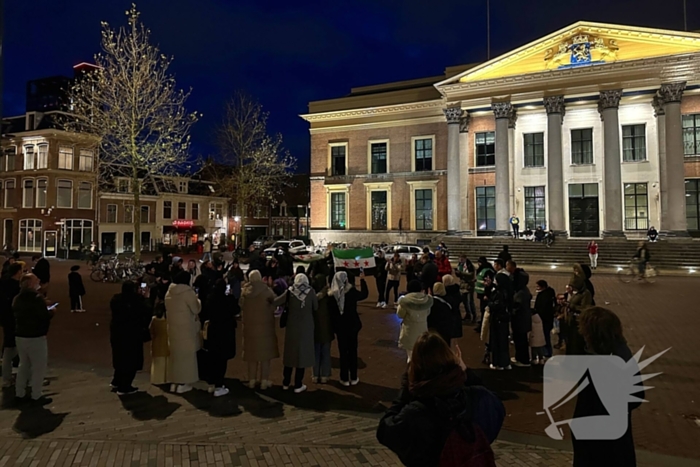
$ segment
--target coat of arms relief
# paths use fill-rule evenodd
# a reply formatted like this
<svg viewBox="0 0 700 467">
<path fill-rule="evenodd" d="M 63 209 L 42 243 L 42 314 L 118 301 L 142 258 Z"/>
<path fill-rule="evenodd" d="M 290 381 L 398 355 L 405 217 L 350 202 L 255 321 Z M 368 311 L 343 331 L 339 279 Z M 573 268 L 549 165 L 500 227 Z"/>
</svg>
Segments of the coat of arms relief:
<svg viewBox="0 0 700 467">
<path fill-rule="evenodd" d="M 546 50 L 544 59 L 548 69 L 563 68 L 607 62 L 616 60 L 619 47 L 616 40 L 612 39 L 606 39 L 585 34 L 578 34 L 571 39 L 559 44 L 558 48 L 550 48 Z"/>
</svg>

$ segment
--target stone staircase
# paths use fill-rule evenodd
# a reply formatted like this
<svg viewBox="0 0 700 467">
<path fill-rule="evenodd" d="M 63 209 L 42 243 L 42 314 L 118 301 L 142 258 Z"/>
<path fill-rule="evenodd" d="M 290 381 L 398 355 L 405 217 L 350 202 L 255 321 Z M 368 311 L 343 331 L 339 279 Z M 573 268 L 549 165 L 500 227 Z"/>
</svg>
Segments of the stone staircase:
<svg viewBox="0 0 700 467">
<path fill-rule="evenodd" d="M 486 238 L 453 236 L 447 235 L 437 241 L 444 241 L 450 252 L 451 259 L 456 261 L 463 253 L 474 262 L 480 256 L 485 256 L 491 260 L 495 259 L 504 245 L 508 245 L 510 253 L 516 262 L 528 265 L 547 266 L 568 266 L 578 262 L 588 264 L 587 240 L 567 239 L 559 236 L 551 247 L 547 247 L 542 243 L 506 238 Z M 659 269 L 672 270 L 697 270 L 700 274 L 700 241 L 683 240 L 685 241 L 662 241 L 647 244 L 651 257 L 650 263 Z M 626 266 L 634 254 L 638 244 L 638 240 L 628 240 L 624 238 L 609 238 L 598 241 L 599 247 L 598 267 L 615 268 Z"/>
</svg>

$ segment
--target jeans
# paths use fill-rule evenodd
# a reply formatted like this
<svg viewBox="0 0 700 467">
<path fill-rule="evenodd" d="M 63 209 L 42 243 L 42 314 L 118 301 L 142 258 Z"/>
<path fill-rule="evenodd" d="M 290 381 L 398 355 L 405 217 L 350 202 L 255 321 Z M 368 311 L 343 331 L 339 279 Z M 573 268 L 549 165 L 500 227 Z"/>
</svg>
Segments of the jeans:
<svg viewBox="0 0 700 467">
<path fill-rule="evenodd" d="M 42 390 L 44 378 L 46 373 L 48 356 L 48 349 L 46 336 L 41 337 L 31 338 L 16 337 L 17 349 L 20 359 L 16 383 L 16 395 L 19 399 L 25 397 L 27 385 L 31 382 L 32 392 L 32 399 L 37 400 L 42 396 Z"/>
<path fill-rule="evenodd" d="M 133 381 L 136 375 L 136 370 L 116 370 L 115 368 L 111 385 L 115 386 L 118 392 L 128 392 L 132 387 Z"/>
<path fill-rule="evenodd" d="M 16 347 L 5 347 L 3 350 L 2 378 L 3 384 L 10 384 L 12 377 L 13 359 L 17 357 L 18 352 Z"/>
<path fill-rule="evenodd" d="M 385 297 L 386 283 L 386 277 L 375 276 L 376 283 L 378 294 L 378 302 L 383 302 Z"/>
<path fill-rule="evenodd" d="M 315 363 L 313 369 L 313 373 L 314 377 L 325 377 L 327 378 L 331 376 L 331 356 L 330 358 L 331 343 L 317 344 L 315 346 Z"/>
<path fill-rule="evenodd" d="M 597 253 L 593 254 L 589 254 L 591 268 L 595 269 L 596 267 L 597 269 L 597 263 L 598 255 Z"/>
<path fill-rule="evenodd" d="M 340 356 L 340 380 L 345 382 L 350 381 L 357 380 L 357 362 L 358 340 L 358 332 L 353 332 L 342 331 L 337 334 L 338 345 Z"/>
<path fill-rule="evenodd" d="M 303 385 L 303 381 L 305 372 L 305 368 L 296 368 L 295 373 L 295 383 L 294 388 L 301 388 Z M 291 381 L 292 371 L 295 370 L 291 367 L 284 367 L 283 374 L 283 386 L 289 386 Z"/>
<path fill-rule="evenodd" d="M 517 239 L 519 238 L 519 224 L 512 224 L 513 234 L 514 234 L 514 238 Z"/>
<path fill-rule="evenodd" d="M 526 364 L 530 364 L 530 356 L 528 338 L 528 332 L 513 332 L 513 338 L 515 349 L 515 358 L 519 363 Z"/>
<path fill-rule="evenodd" d="M 201 261 L 203 262 L 207 260 L 211 261 L 212 259 L 212 253 L 210 252 L 204 252 Z"/>
<path fill-rule="evenodd" d="M 385 299 L 384 301 L 388 303 L 389 302 L 390 294 L 393 288 L 394 294 L 394 303 L 398 303 L 398 290 L 400 282 L 399 280 L 389 280 L 387 284 Z"/>
<path fill-rule="evenodd" d="M 224 380 L 228 364 L 228 359 L 223 358 L 215 356 L 210 356 L 209 360 L 207 376 L 207 383 L 216 387 L 217 388 L 224 387 Z"/>
<path fill-rule="evenodd" d="M 477 316 L 476 307 L 475 309 L 474 292 L 469 292 L 462 294 L 462 299 L 466 312 L 465 319 L 470 316 L 474 322 Z"/>
</svg>

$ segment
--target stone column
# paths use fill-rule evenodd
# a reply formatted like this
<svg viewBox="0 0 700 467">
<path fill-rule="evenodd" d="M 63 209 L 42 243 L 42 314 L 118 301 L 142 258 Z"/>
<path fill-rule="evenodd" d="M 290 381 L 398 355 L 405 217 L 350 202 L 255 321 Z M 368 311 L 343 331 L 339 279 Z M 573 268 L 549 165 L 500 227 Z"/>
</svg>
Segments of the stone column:
<svg viewBox="0 0 700 467">
<path fill-rule="evenodd" d="M 683 140 L 681 112 L 681 101 L 686 82 L 662 84 L 659 93 L 664 103 L 666 151 L 665 157 L 666 165 L 666 194 L 668 210 L 665 218 L 667 222 L 663 228 L 667 237 L 688 237 L 686 213 L 685 178 Z"/>
<path fill-rule="evenodd" d="M 660 224 L 657 228 L 658 231 L 665 230 L 667 226 L 668 204 L 668 198 L 667 194 L 668 184 L 666 160 L 666 121 L 663 98 L 657 94 L 653 99 L 652 103 L 657 121 L 658 156 L 659 170 L 659 196 L 660 200 L 659 207 L 660 211 L 659 214 Z"/>
<path fill-rule="evenodd" d="M 599 107 L 604 124 L 604 178 L 605 227 L 604 236 L 624 237 L 623 228 L 621 161 L 621 145 L 618 109 L 620 100 L 622 96 L 622 90 L 608 90 L 600 92 Z"/>
<path fill-rule="evenodd" d="M 565 106 L 564 95 L 544 97 L 544 105 L 547 112 L 547 185 L 548 219 L 548 227 L 556 233 L 565 234 L 566 220 L 564 208 L 565 204 L 564 199 L 565 193 L 564 189 L 562 131 L 563 118 L 565 114 Z"/>
<path fill-rule="evenodd" d="M 506 236 L 510 234 L 509 220 L 511 212 L 507 211 L 510 205 L 510 184 L 509 161 L 509 127 L 512 125 L 514 127 L 517 116 L 514 108 L 510 102 L 501 102 L 497 103 L 493 103 L 492 106 L 496 120 L 495 143 L 495 176 L 496 229 L 495 236 Z"/>
<path fill-rule="evenodd" d="M 447 221 L 448 233 L 454 234 L 460 229 L 461 219 L 460 154 L 460 141 L 459 134 L 463 111 L 460 107 L 449 107 L 443 110 L 448 126 L 447 178 Z"/>
</svg>

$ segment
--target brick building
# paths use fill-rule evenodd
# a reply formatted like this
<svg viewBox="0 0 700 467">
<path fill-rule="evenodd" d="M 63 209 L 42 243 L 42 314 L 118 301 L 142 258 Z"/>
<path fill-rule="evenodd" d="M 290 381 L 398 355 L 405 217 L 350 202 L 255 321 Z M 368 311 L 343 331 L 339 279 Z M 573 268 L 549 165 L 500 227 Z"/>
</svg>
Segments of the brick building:
<svg viewBox="0 0 700 467">
<path fill-rule="evenodd" d="M 523 226 L 543 226 L 575 237 L 638 236 L 652 225 L 678 238 L 700 233 L 700 34 L 580 22 L 484 63 L 447 68 L 442 76 L 352 89 L 347 97 L 309 103 L 309 113 L 301 116 L 311 124 L 311 235 L 316 239 L 369 243 L 384 241 L 432 239 L 443 233 L 492 236 L 506 234 L 511 213 L 517 214 Z"/>
</svg>

